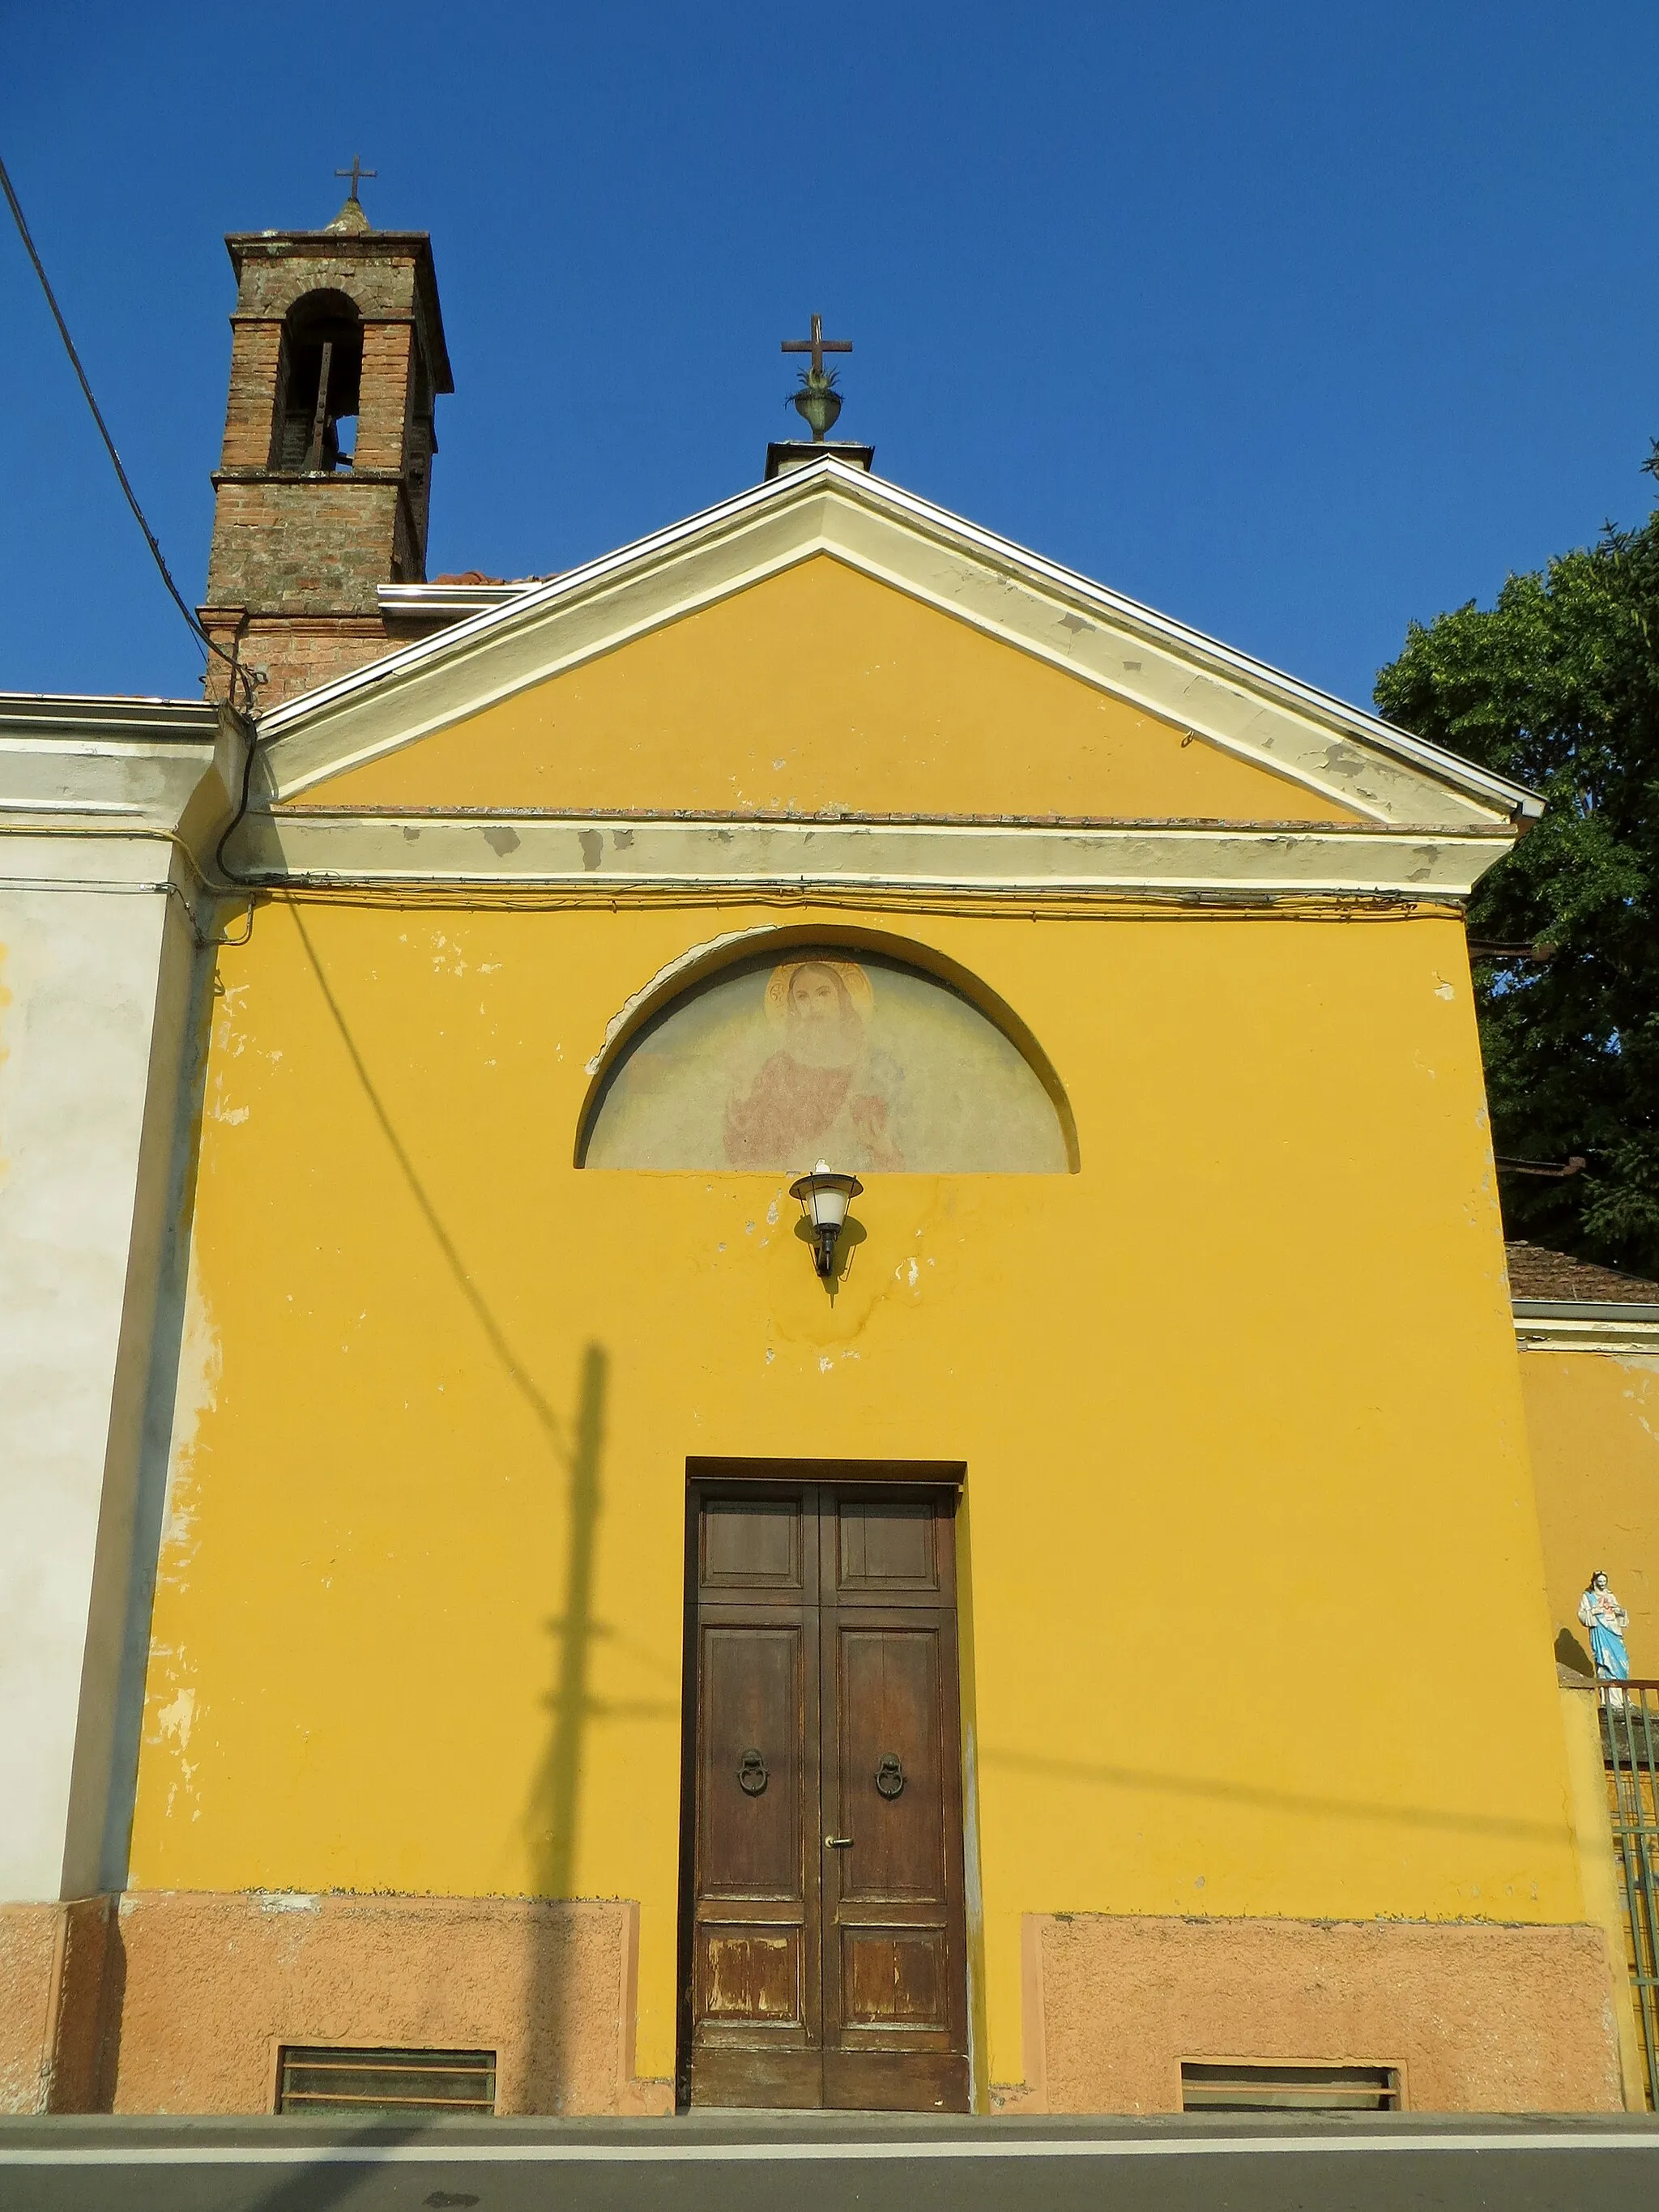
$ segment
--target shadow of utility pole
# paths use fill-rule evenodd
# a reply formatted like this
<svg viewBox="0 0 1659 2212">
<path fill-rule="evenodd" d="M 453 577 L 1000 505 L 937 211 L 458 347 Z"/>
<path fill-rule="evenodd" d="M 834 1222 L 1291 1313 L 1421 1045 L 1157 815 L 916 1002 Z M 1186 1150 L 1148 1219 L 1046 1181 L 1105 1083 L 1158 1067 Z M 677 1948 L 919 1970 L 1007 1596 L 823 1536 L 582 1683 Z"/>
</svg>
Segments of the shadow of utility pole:
<svg viewBox="0 0 1659 2212">
<path fill-rule="evenodd" d="M 592 1690 L 592 1646 L 607 1630 L 593 1615 L 609 1360 L 604 1347 L 589 1343 L 580 1358 L 574 1424 L 566 1428 L 483 1291 L 392 1118 L 298 906 L 290 915 L 321 997 L 390 1155 L 447 1270 L 505 1378 L 528 1408 L 546 1443 L 550 1460 L 566 1476 L 568 1504 L 562 1607 L 547 1625 L 557 1644 L 552 1687 L 545 1702 L 553 1721 L 546 1753 L 533 1781 L 523 1822 L 536 1901 L 570 1900 L 575 1879 L 586 1736 L 595 1715 L 657 1721 L 678 1717 L 678 1702 L 647 1698 L 599 1701 Z M 579 2023 L 573 1999 L 581 1959 L 580 1933 L 571 1917 L 548 1913 L 532 1929 L 527 1998 L 528 2110 L 553 2113 L 562 2109 L 573 2067 Z M 276 2197 L 262 2212 L 287 2212 L 303 2203 L 320 2208 L 340 2200 L 326 2192 L 335 2185 L 310 2177 L 310 2197 Z"/>
<path fill-rule="evenodd" d="M 604 1347 L 590 1343 L 582 1356 L 568 1474 L 565 1567 L 562 1608 L 546 1625 L 557 1644 L 553 1686 L 546 1702 L 553 1721 L 547 1752 L 533 1783 L 526 1813 L 538 1899 L 567 1900 L 574 1895 L 580 1812 L 584 1735 L 597 1706 L 591 1687 L 591 1650 L 597 1632 L 593 1601 L 598 1525 L 602 1508 L 601 1474 L 608 1361 Z M 573 1984 L 580 1966 L 578 1932 L 568 1917 L 550 1913 L 533 1937 L 526 2026 L 530 2068 L 529 2110 L 561 2111 L 574 2052 L 568 2046 L 574 2021 Z"/>
<path fill-rule="evenodd" d="M 361 2191 L 367 2192 L 378 2183 L 384 2188 L 384 2170 L 368 2160 L 362 2164 L 322 2162 L 296 2166 L 270 2191 L 252 2202 L 248 2212 L 333 2212 Z M 332 2137 L 333 2143 L 360 2143 L 381 2148 L 419 2143 L 432 2122 L 389 2125 L 382 2119 Z"/>
<path fill-rule="evenodd" d="M 322 999 L 382 1138 L 441 1257 L 507 1381 L 530 1410 L 553 1464 L 566 1474 L 568 1509 L 563 1604 L 549 1627 L 559 1642 L 553 1686 L 547 1701 L 554 1722 L 547 1753 L 535 1778 L 524 1821 L 537 1900 L 568 1898 L 574 1876 L 585 1729 L 595 1707 L 590 1686 L 596 1549 L 608 1362 L 603 1347 L 590 1344 L 581 1356 L 574 1425 L 567 1429 L 486 1298 L 395 1123 L 368 1065 L 301 912 L 295 907 L 290 916 Z M 556 2112 L 569 2069 L 573 1974 L 580 1960 L 570 1922 L 548 1913 L 531 1928 L 527 1999 L 528 2108 Z M 287 2212 L 339 2203 L 357 2185 L 335 2168 L 308 2175 L 296 2197 L 281 2188 L 260 2212 Z"/>
</svg>

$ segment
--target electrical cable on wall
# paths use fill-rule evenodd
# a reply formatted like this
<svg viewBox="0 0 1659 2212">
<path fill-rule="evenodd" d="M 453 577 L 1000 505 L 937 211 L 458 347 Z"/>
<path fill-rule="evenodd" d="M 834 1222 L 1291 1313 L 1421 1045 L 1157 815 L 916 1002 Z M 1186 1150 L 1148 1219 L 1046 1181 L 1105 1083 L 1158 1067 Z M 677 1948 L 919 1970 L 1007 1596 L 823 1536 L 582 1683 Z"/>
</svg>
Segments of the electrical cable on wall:
<svg viewBox="0 0 1659 2212">
<path fill-rule="evenodd" d="M 234 652 L 228 653 L 207 632 L 176 586 L 157 539 L 142 508 L 101 411 L 55 295 L 3 161 L 0 159 L 0 190 L 3 190 L 11 214 L 125 496 L 140 528 L 164 584 L 204 654 L 211 653 L 228 664 L 233 689 L 239 681 L 244 687 L 245 711 L 251 715 L 253 702 L 252 685 Z M 233 696 L 232 712 L 239 711 Z"/>
</svg>

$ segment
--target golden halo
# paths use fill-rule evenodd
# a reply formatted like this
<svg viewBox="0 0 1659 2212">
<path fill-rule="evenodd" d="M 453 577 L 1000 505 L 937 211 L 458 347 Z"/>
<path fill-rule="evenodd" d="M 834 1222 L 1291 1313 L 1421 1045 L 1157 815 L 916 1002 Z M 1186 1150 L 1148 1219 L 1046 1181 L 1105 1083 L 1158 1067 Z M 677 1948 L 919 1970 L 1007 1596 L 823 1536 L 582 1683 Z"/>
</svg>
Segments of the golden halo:
<svg viewBox="0 0 1659 2212">
<path fill-rule="evenodd" d="M 860 1021 L 867 1024 L 873 1012 L 873 989 L 866 972 L 858 963 L 837 959 L 811 957 L 779 964 L 773 971 L 767 982 L 764 999 L 766 1018 L 775 1027 L 782 1028 L 787 1024 L 789 993 L 794 977 L 804 967 L 826 968 L 839 977 Z"/>
</svg>

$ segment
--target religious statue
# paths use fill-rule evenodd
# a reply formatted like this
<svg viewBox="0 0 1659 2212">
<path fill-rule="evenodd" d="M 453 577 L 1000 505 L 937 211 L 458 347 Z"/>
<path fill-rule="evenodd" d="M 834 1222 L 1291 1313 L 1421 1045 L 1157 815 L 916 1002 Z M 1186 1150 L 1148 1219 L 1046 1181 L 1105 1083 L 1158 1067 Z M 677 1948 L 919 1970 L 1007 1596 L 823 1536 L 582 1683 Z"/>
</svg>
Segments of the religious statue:
<svg viewBox="0 0 1659 2212">
<path fill-rule="evenodd" d="M 1624 1637 L 1628 1626 L 1628 1614 L 1609 1588 L 1606 1571 L 1595 1571 L 1581 1598 L 1577 1610 L 1580 1622 L 1589 1629 L 1591 1650 L 1597 1676 L 1601 1680 L 1622 1681 L 1629 1680 L 1630 1668 Z"/>
<path fill-rule="evenodd" d="M 775 1168 L 824 1157 L 844 1170 L 901 1171 L 905 1166 L 896 1124 L 903 1076 L 898 1063 L 868 1041 L 874 994 L 867 971 L 856 962 L 807 958 L 779 965 L 768 980 L 764 1000 L 765 1018 L 781 1035 L 780 1046 L 765 1059 L 743 1095 L 732 1095 L 726 1109 L 724 1139 L 727 1161 L 739 1168 Z"/>
</svg>

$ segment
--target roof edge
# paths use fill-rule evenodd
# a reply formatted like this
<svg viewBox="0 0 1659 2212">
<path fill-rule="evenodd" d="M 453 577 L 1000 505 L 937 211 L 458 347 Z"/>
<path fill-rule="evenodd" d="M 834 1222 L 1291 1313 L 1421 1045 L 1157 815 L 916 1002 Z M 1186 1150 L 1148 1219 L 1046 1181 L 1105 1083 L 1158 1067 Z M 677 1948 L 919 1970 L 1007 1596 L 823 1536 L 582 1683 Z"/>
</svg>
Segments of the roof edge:
<svg viewBox="0 0 1659 2212">
<path fill-rule="evenodd" d="M 1593 1354 L 1624 1358 L 1659 1358 L 1659 1304 L 1515 1300 L 1513 1322 L 1518 1353 Z"/>
<path fill-rule="evenodd" d="M 164 740 L 213 744 L 220 727 L 219 709 L 206 701 L 93 695 L 0 693 L 0 735 L 56 736 L 69 739 L 94 736 L 104 739 L 125 734 L 149 744 Z"/>
<path fill-rule="evenodd" d="M 1516 1318 L 1529 1320 L 1627 1321 L 1659 1327 L 1659 1300 L 1641 1302 L 1572 1300 L 1547 1300 L 1516 1298 L 1510 1301 Z"/>
<path fill-rule="evenodd" d="M 793 503 L 830 486 L 861 505 L 889 512 L 1024 578 L 1047 592 L 1066 598 L 1213 666 L 1248 689 L 1271 696 L 1488 805 L 1497 805 L 1512 821 L 1536 821 L 1545 810 L 1538 794 L 1335 696 L 879 477 L 855 470 L 829 455 L 766 482 L 596 558 L 322 686 L 285 701 L 262 719 L 261 728 L 272 738 L 489 635 L 616 579 L 633 566 L 648 564 L 774 506 Z"/>
</svg>

